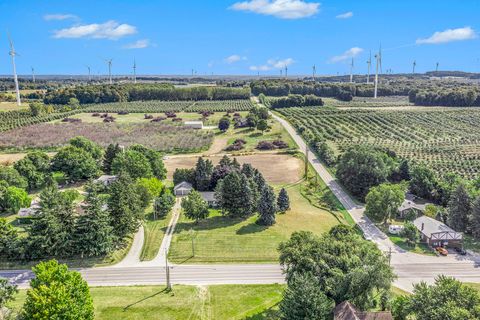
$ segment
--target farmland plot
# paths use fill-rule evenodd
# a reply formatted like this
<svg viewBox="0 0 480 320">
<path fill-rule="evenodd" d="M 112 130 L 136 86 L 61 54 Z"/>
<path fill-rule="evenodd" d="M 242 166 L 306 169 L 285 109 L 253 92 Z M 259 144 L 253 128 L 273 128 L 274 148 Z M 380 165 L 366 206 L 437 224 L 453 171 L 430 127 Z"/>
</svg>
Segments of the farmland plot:
<svg viewBox="0 0 480 320">
<path fill-rule="evenodd" d="M 344 110 L 329 108 L 294 108 L 277 110 L 284 116 L 298 129 L 303 132 L 303 136 L 319 136 L 331 143 L 340 152 L 353 145 L 364 144 L 385 148 L 394 151 L 400 156 L 412 160 L 425 163 L 441 175 L 452 172 L 469 179 L 478 178 L 480 173 L 480 108 L 429 108 L 421 107 L 409 110 L 392 108 L 378 110 L 352 109 Z"/>
<path fill-rule="evenodd" d="M 211 131 L 194 130 L 183 126 L 149 122 L 149 123 L 126 124 L 114 123 L 42 123 L 12 130 L 0 133 L 0 148 L 14 148 L 18 149 L 27 148 L 49 148 L 67 144 L 68 140 L 76 136 L 83 136 L 105 146 L 111 143 L 118 143 L 121 145 L 128 146 L 134 144 L 141 144 L 147 147 L 161 151 L 184 151 L 191 152 L 206 149 L 212 142 L 215 134 Z"/>
</svg>

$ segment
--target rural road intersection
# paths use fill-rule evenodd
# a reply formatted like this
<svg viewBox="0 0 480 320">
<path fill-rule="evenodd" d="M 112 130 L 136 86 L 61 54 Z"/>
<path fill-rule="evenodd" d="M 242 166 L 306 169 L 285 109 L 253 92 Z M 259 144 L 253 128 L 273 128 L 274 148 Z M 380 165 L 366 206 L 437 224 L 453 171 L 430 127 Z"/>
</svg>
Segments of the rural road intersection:
<svg viewBox="0 0 480 320">
<path fill-rule="evenodd" d="M 381 250 L 387 253 L 391 252 L 391 263 L 398 277 L 394 285 L 404 290 L 411 291 L 413 284 L 422 281 L 432 284 L 436 276 L 442 274 L 455 277 L 461 281 L 468 282 L 480 282 L 480 256 L 474 255 L 461 256 L 457 255 L 451 255 L 443 257 L 420 255 L 407 252 L 396 246 L 363 214 L 364 208 L 353 201 L 321 163 L 314 156 L 313 152 L 308 149 L 310 163 L 326 184 L 333 192 L 365 234 L 375 242 Z M 151 261 L 145 262 L 140 262 L 140 255 L 145 234 L 142 226 L 135 236 L 131 250 L 121 262 L 114 266 L 78 269 L 91 286 L 165 285 L 166 258 L 180 210 L 180 203 L 178 199 L 173 210 L 173 214 L 157 257 Z M 170 265 L 170 276 L 172 284 L 199 285 L 228 284 L 259 284 L 284 283 L 284 278 L 281 267 L 277 264 L 237 264 L 219 265 L 215 264 L 203 265 Z M 8 278 L 22 288 L 28 287 L 32 274 L 30 270 L 6 270 L 0 272 L 0 276 Z M 273 118 L 281 123 L 297 144 L 302 153 L 306 153 L 307 145 L 293 127 L 285 120 L 272 113 Z"/>
</svg>

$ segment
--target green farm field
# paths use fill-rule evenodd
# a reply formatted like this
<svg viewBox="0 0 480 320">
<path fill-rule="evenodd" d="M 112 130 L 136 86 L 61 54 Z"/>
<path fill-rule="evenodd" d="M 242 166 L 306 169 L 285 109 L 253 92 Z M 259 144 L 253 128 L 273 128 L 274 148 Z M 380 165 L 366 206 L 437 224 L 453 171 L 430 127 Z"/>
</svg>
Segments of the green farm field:
<svg viewBox="0 0 480 320">
<path fill-rule="evenodd" d="M 455 173 L 467 179 L 479 178 L 480 170 L 480 117 L 480 108 L 438 108 L 434 107 L 386 108 L 378 110 L 357 108 L 342 109 L 336 108 L 320 108 L 293 108 L 277 110 L 281 115 L 291 122 L 293 126 L 302 131 L 304 136 L 317 136 L 324 139 L 333 146 L 337 153 L 341 153 L 350 146 L 364 144 L 387 149 L 393 151 L 399 156 L 426 164 L 441 175 L 449 173 Z"/>
</svg>

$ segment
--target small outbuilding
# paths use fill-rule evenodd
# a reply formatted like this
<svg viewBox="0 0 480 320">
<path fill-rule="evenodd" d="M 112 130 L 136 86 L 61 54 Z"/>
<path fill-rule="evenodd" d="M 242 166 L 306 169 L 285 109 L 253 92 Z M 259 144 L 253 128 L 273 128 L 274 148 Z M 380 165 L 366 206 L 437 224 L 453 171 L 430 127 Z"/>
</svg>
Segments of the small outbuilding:
<svg viewBox="0 0 480 320">
<path fill-rule="evenodd" d="M 404 200 L 402 204 L 398 209 L 398 213 L 400 218 L 405 218 L 410 212 L 414 212 L 416 217 L 417 216 L 422 215 L 425 211 L 426 207 L 429 203 L 424 200 L 419 198 L 412 194 L 407 193 Z"/>
<path fill-rule="evenodd" d="M 115 175 L 103 175 L 93 181 L 96 183 L 100 183 L 104 185 L 104 186 L 108 186 L 117 180 L 119 178 Z"/>
<path fill-rule="evenodd" d="M 193 187 L 191 183 L 184 181 L 182 181 L 174 187 L 174 192 L 175 196 L 184 196 L 189 194 L 193 189 Z"/>
<path fill-rule="evenodd" d="M 189 127 L 195 129 L 203 129 L 203 122 L 201 121 L 185 121 L 184 124 L 184 126 Z"/>
<path fill-rule="evenodd" d="M 427 216 L 421 216 L 413 221 L 413 223 L 418 230 L 420 231 L 421 235 L 421 240 L 426 243 L 430 246 L 435 248 L 438 247 L 461 248 L 463 247 L 463 234 L 452 229 L 443 223 L 435 219 L 431 218 Z"/>
<path fill-rule="evenodd" d="M 23 218 L 27 217 L 31 217 L 35 215 L 36 215 L 37 211 L 40 207 L 40 203 L 38 197 L 31 202 L 31 203 L 30 207 L 26 208 L 21 208 L 18 212 L 18 216 Z"/>
<path fill-rule="evenodd" d="M 336 306 L 334 310 L 334 320 L 393 320 L 393 317 L 390 311 L 365 312 L 357 310 L 349 301 L 344 301 Z"/>
</svg>

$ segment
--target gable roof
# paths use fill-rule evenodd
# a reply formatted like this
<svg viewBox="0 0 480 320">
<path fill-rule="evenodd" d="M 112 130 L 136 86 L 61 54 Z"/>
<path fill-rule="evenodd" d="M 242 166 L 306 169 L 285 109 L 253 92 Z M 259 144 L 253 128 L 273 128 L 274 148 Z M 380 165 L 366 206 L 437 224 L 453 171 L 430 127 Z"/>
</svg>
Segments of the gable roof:
<svg viewBox="0 0 480 320">
<path fill-rule="evenodd" d="M 334 319 L 337 320 L 393 320 L 392 314 L 388 311 L 374 312 L 365 312 L 359 311 L 348 301 L 344 301 L 336 306 L 334 310 Z"/>
<path fill-rule="evenodd" d="M 431 218 L 427 216 L 421 216 L 414 220 L 413 222 L 417 229 L 426 236 L 430 238 L 431 238 L 432 234 L 443 232 L 452 233 L 456 234 L 456 232 L 452 229 L 443 223 L 435 219 Z"/>
<path fill-rule="evenodd" d="M 174 187 L 174 191 L 178 190 L 179 189 L 185 189 L 189 190 L 193 189 L 193 188 L 192 184 L 185 181 L 183 181 L 181 182 Z"/>
</svg>

